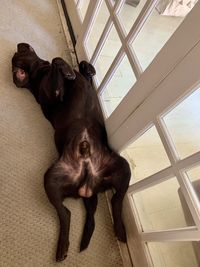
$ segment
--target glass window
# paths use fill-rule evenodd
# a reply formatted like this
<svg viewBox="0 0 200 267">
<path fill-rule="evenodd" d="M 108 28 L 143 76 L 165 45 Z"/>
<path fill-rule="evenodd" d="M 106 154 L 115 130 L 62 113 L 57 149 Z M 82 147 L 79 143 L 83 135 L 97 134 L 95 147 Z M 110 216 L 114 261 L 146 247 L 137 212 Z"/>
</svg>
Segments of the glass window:
<svg viewBox="0 0 200 267">
<path fill-rule="evenodd" d="M 197 195 L 197 196 L 199 199 L 200 201 L 200 166 L 199 166 L 195 168 L 193 168 L 187 171 L 187 174 L 189 178 L 192 183 L 194 189 Z"/>
<path fill-rule="evenodd" d="M 187 205 L 182 200 L 182 195 L 179 184 L 176 178 L 171 178 L 171 179 L 134 194 L 133 198 L 136 205 L 140 220 L 144 231 L 155 230 L 162 230 L 178 228 L 194 225 L 194 222 L 191 220 L 187 220 L 185 216 L 188 210 Z"/>
<path fill-rule="evenodd" d="M 126 33 L 128 33 L 132 27 L 140 12 L 144 6 L 146 2 L 146 0 L 126 0 L 118 15 L 119 19 L 121 23 L 125 29 Z"/>
<path fill-rule="evenodd" d="M 129 161 L 132 171 L 132 176 L 131 183 L 133 183 L 144 178 L 153 174 L 171 165 L 170 163 L 162 143 L 155 127 L 153 126 L 143 134 L 135 141 L 128 146 L 121 154 Z"/>
<path fill-rule="evenodd" d="M 81 19 L 82 19 L 83 22 L 84 19 L 86 14 L 90 1 L 91 0 L 81 0 L 78 11 L 79 11 Z"/>
<path fill-rule="evenodd" d="M 148 247 L 153 261 L 154 267 L 162 267 L 160 266 L 167 267 L 198 267 L 200 262 L 199 261 L 200 257 L 198 256 L 200 248 L 200 242 L 162 242 L 164 243 L 158 242 L 151 242 L 153 243 L 148 243 Z"/>
<path fill-rule="evenodd" d="M 152 61 L 167 41 L 175 31 L 181 23 L 183 21 L 183 17 L 175 16 L 165 16 L 160 13 L 156 7 L 149 17 L 136 38 L 132 43 L 132 47 L 144 71 L 147 67 Z"/>
<path fill-rule="evenodd" d="M 119 66 L 104 90 L 100 97 L 104 107 L 106 115 L 109 116 L 119 104 L 122 100 L 123 98 L 128 92 L 136 81 L 136 78 L 133 72 L 127 56 L 124 56 Z"/>
<path fill-rule="evenodd" d="M 92 29 L 86 42 L 87 46 L 88 54 L 89 52 L 90 58 L 91 58 L 94 51 L 96 47 L 100 37 L 108 20 L 109 16 L 109 12 L 105 3 L 105 1 L 103 1 L 101 5 L 100 9 L 96 18 L 93 27 L 92 25 Z"/>
<path fill-rule="evenodd" d="M 113 26 L 109 34 L 102 50 L 95 64 L 96 72 L 97 82 L 100 83 L 108 70 L 118 52 L 121 46 L 122 45 L 116 30 L 114 26 Z"/>
<path fill-rule="evenodd" d="M 164 117 L 164 121 L 168 129 L 174 143 L 176 147 L 177 151 L 181 158 L 184 158 L 200 150 L 200 93 L 200 89 L 198 89 L 189 96 L 179 104 L 166 115 Z"/>
</svg>

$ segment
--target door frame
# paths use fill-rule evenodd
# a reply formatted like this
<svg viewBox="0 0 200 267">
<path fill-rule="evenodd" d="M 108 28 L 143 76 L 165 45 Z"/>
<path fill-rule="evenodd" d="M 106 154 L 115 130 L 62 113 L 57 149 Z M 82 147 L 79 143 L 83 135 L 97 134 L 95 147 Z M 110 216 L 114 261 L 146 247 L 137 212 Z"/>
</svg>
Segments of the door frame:
<svg viewBox="0 0 200 267">
<path fill-rule="evenodd" d="M 106 126 L 111 146 L 118 151 L 123 150 L 127 145 L 138 137 L 153 124 L 155 125 L 171 162 L 172 166 L 163 170 L 157 174 L 153 175 L 131 185 L 125 198 L 124 205 L 124 217 L 128 235 L 128 246 L 134 266 L 154 266 L 145 244 L 146 241 L 152 241 L 200 240 L 200 207 L 198 199 L 192 186 L 188 180 L 181 172 L 185 170 L 184 166 L 194 166 L 200 164 L 200 151 L 184 160 L 179 161 L 174 157 L 173 150 L 168 141 L 163 124 L 157 114 L 163 114 L 167 108 L 171 107 L 190 92 L 200 85 L 200 76 L 197 70 L 200 69 L 200 64 L 198 60 L 200 57 L 200 32 L 196 26 L 200 20 L 200 2 L 198 2 L 191 12 L 187 16 L 180 26 L 160 51 L 148 68 L 143 72 L 134 67 L 135 72 L 139 78 L 132 88 L 108 119 L 106 119 Z M 196 226 L 178 229 L 173 229 L 164 231 L 148 232 L 143 232 L 139 220 L 136 207 L 132 198 L 132 194 L 159 183 L 168 179 L 172 176 L 172 173 L 176 175 L 182 189 L 184 196 L 193 216 Z M 75 47 L 77 55 L 79 61 L 84 60 L 94 63 L 95 59 L 106 40 L 106 30 L 108 33 L 111 22 L 115 25 L 123 45 L 122 50 L 118 53 L 98 89 L 99 95 L 104 88 L 118 66 L 122 52 L 129 53 L 129 41 L 144 23 L 151 9 L 155 6 L 156 0 L 147 0 L 146 3 L 128 36 L 125 36 L 118 20 L 117 13 L 124 0 L 117 1 L 113 8 L 111 0 L 105 0 L 107 6 L 110 13 L 110 19 L 107 23 L 105 32 L 103 32 L 93 56 L 89 57 L 86 47 L 86 41 L 91 28 L 93 24 L 102 0 L 90 1 L 84 20 L 81 20 L 74 0 L 65 0 L 68 12 L 77 41 Z M 129 54 L 130 59 L 135 63 L 135 55 Z M 133 253 L 131 248 L 135 248 L 138 253 Z"/>
</svg>

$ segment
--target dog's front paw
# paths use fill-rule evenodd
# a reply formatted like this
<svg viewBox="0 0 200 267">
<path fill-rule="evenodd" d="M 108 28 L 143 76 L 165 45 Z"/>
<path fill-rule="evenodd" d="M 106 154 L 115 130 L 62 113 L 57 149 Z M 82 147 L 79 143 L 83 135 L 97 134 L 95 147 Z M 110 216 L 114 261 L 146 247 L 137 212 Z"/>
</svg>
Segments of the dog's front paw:
<svg viewBox="0 0 200 267">
<path fill-rule="evenodd" d="M 89 63 L 85 61 L 81 61 L 80 65 L 79 63 L 80 72 L 90 78 L 94 76 L 96 73 L 95 68 Z"/>
</svg>

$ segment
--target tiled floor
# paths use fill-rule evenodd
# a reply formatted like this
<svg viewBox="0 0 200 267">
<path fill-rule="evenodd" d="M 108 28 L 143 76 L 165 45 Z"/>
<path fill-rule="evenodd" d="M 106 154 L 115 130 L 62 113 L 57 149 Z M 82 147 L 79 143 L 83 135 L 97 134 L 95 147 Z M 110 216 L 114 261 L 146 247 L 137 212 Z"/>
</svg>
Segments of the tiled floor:
<svg viewBox="0 0 200 267">
<path fill-rule="evenodd" d="M 144 230 L 160 230 L 188 226 L 194 223 L 186 222 L 185 213 L 180 197 L 180 187 L 176 178 L 174 178 L 136 194 L 134 198 Z M 200 90 L 198 90 L 193 95 L 176 108 L 164 118 L 164 119 L 181 159 L 200 150 L 199 131 L 200 133 L 200 112 L 199 108 L 200 98 Z M 123 151 L 123 155 L 128 159 L 132 168 L 132 179 L 131 183 L 140 180 L 161 170 L 171 165 L 169 161 L 160 139 L 154 126 L 141 137 Z M 153 59 L 184 19 L 180 17 L 161 16 L 155 8 L 150 17 L 137 37 L 131 45 L 134 50 L 143 70 L 146 69 Z M 154 263 L 156 267 L 194 267 L 198 266 L 197 260 L 195 254 L 194 243 L 190 242 L 178 242 L 176 243 L 150 243 L 149 247 Z M 104 106 L 108 117 L 134 84 L 137 81 L 126 56 L 122 61 L 101 97 Z M 100 84 L 121 46 L 120 40 L 115 28 L 113 27 L 108 37 L 95 65 L 97 72 L 97 77 Z M 94 51 L 108 19 L 109 13 L 104 0 L 101 8 L 87 42 L 91 56 Z M 126 4 L 118 15 L 123 26 L 126 34 L 129 32 L 139 13 L 143 7 L 146 1 L 142 0 L 136 8 Z M 191 181 L 198 180 L 200 173 L 200 168 L 196 168 L 188 173 L 190 176 Z"/>
</svg>

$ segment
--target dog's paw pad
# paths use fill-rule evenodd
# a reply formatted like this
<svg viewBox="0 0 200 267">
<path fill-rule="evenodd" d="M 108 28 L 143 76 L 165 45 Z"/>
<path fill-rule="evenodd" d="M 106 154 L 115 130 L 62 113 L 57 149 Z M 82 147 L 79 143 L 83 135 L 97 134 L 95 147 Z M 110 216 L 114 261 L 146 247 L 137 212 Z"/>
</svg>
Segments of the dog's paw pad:
<svg viewBox="0 0 200 267">
<path fill-rule="evenodd" d="M 56 257 L 56 261 L 59 262 L 65 260 L 66 256 L 67 258 L 67 253 L 63 254 L 65 255 L 57 255 Z"/>
</svg>

